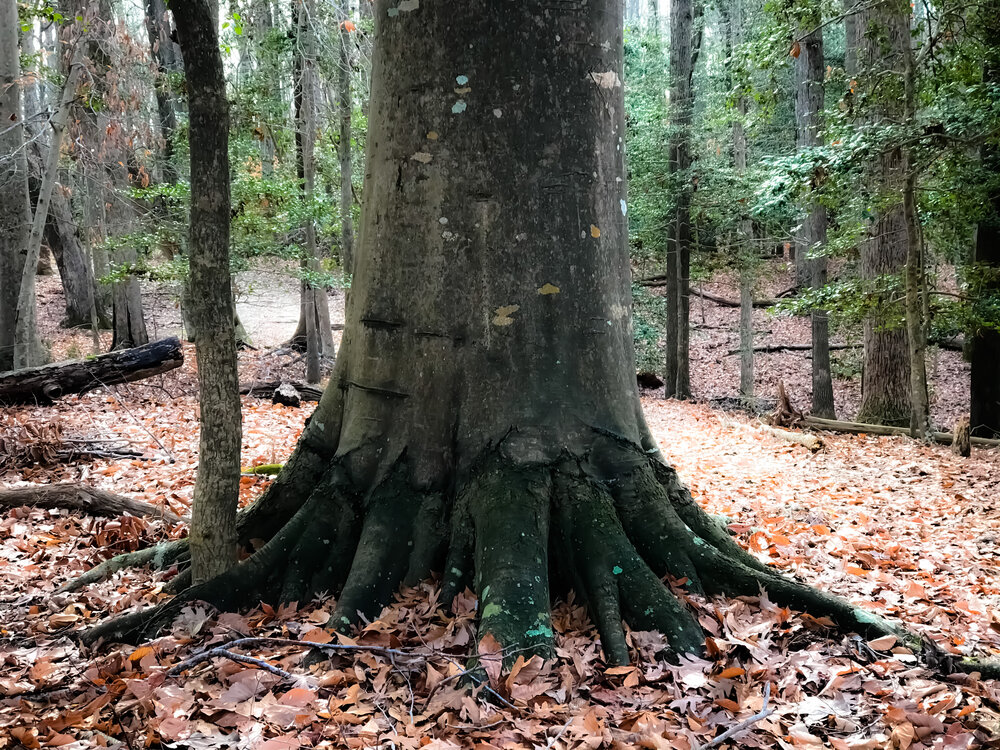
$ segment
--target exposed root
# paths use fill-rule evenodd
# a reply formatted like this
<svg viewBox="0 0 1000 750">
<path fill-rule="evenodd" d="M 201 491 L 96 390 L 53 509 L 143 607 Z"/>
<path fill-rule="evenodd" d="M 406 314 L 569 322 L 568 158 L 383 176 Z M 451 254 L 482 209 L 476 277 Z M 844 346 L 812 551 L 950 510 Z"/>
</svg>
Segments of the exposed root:
<svg viewBox="0 0 1000 750">
<path fill-rule="evenodd" d="M 442 602 L 448 604 L 465 586 L 472 586 L 479 596 L 480 638 L 489 634 L 501 644 L 508 664 L 521 652 L 551 655 L 550 584 L 558 586 L 562 577 L 586 602 L 610 664 L 626 664 L 630 659 L 622 621 L 637 629 L 662 631 L 675 653 L 694 653 L 703 648 L 704 636 L 693 615 L 660 579 L 668 576 L 684 590 L 694 593 L 758 596 L 762 590 L 781 605 L 832 619 L 841 629 L 873 638 L 891 634 L 938 668 L 1000 676 L 1000 663 L 958 660 L 943 655 L 898 624 L 776 572 L 740 547 L 722 524 L 699 508 L 673 471 L 634 445 L 611 442 L 584 458 L 565 458 L 557 464 L 517 465 L 497 454 L 474 472 L 451 500 L 446 494 L 414 489 L 405 459 L 399 459 L 374 488 L 365 492 L 354 486 L 342 463 L 331 463 L 296 512 L 257 552 L 223 575 L 194 587 L 183 573 L 175 579 L 179 593 L 173 599 L 147 611 L 131 613 L 98 626 L 83 636 L 88 643 L 102 639 L 139 640 L 169 623 L 187 603 L 200 599 L 222 609 L 250 606 L 261 600 L 302 601 L 322 591 L 339 596 L 329 626 L 343 630 L 378 615 L 402 583 L 414 584 L 444 564 Z M 130 565 L 154 562 L 162 566 L 183 559 L 185 544 L 177 543 L 111 559 L 62 589 L 67 592 Z"/>
<path fill-rule="evenodd" d="M 115 556 L 99 564 L 76 578 L 72 579 L 55 590 L 55 594 L 75 592 L 89 585 L 103 581 L 121 570 L 148 565 L 152 565 L 154 569 L 161 570 L 171 566 L 187 553 L 187 540 L 180 540 L 172 542 L 163 543 L 144 549 Z"/>
</svg>

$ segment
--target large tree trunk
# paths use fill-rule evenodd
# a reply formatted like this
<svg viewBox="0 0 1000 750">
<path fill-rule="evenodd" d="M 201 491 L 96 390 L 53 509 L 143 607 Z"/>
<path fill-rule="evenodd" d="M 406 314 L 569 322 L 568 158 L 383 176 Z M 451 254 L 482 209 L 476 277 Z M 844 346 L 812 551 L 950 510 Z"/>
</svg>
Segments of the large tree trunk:
<svg viewBox="0 0 1000 750">
<path fill-rule="evenodd" d="M 892 425 L 910 425 L 910 375 L 907 333 L 898 313 L 890 307 L 888 313 L 864 322 L 864 359 L 862 379 L 862 401 L 857 417 L 858 421 Z M 904 46 L 910 43 L 909 5 L 901 0 L 871 6 L 860 14 L 857 22 L 865 31 L 859 51 L 859 66 L 866 73 L 861 87 L 874 93 L 866 114 L 873 126 L 900 119 L 903 113 L 901 104 L 903 95 L 902 77 L 892 72 L 901 70 L 904 62 Z M 861 269 L 863 278 L 875 284 L 880 277 L 900 277 L 907 258 L 907 231 L 902 198 L 905 166 L 902 149 L 896 148 L 878 154 L 870 171 L 872 215 L 867 238 L 862 247 Z"/>
<path fill-rule="evenodd" d="M 798 147 L 804 149 L 823 146 L 824 68 L 823 32 L 819 25 L 819 13 L 806 18 L 801 27 L 800 53 L 795 62 L 796 82 L 796 103 L 795 107 Z M 822 251 L 827 239 L 827 208 L 810 195 L 807 215 L 803 221 L 797 241 L 796 262 L 797 283 L 819 289 L 827 283 L 827 262 L 825 257 L 810 257 L 814 252 Z M 831 419 L 835 417 L 834 397 L 830 357 L 828 312 L 824 310 L 814 310 L 811 314 L 812 356 L 811 364 L 812 384 L 811 413 L 816 416 Z"/>
<path fill-rule="evenodd" d="M 677 651 L 698 651 L 705 639 L 697 623 L 658 577 L 668 574 L 685 579 L 685 590 L 757 595 L 763 585 L 774 600 L 819 611 L 865 633 L 896 632 L 881 619 L 773 573 L 737 546 L 726 530 L 698 508 L 673 471 L 662 463 L 642 415 L 633 366 L 630 277 L 622 202 L 627 194 L 623 160 L 622 21 L 620 0 L 599 0 L 558 8 L 538 3 L 514 6 L 482 0 L 397 7 L 397 0 L 378 0 L 368 156 L 368 187 L 344 341 L 335 372 L 291 459 L 267 493 L 241 520 L 241 539 L 270 538 L 253 556 L 214 581 L 192 587 L 160 607 L 109 622 L 87 637 L 134 637 L 160 625 L 195 597 L 227 608 L 273 597 L 294 602 L 322 589 L 338 594 L 331 626 L 342 628 L 378 614 L 402 582 L 418 582 L 433 569 L 444 570 L 444 602 L 470 584 L 479 594 L 480 634 L 491 634 L 505 647 L 549 651 L 553 637 L 549 608 L 551 590 L 574 586 L 591 610 L 608 662 L 628 661 L 622 618 L 638 629 L 660 629 Z"/>
<path fill-rule="evenodd" d="M 12 369 L 14 361 L 14 333 L 18 301 L 31 221 L 28 188 L 28 170 L 24 147 L 23 112 L 21 97 L 18 36 L 19 24 L 16 0 L 0 0 L 0 371 Z"/>
<path fill-rule="evenodd" d="M 159 160 L 162 181 L 167 184 L 175 184 L 177 180 L 177 171 L 173 161 L 175 133 L 177 126 L 177 106 L 168 75 L 181 72 L 183 64 L 179 50 L 171 37 L 170 24 L 165 0 L 145 0 L 145 23 L 150 45 L 151 55 L 156 67 L 154 85 L 160 133 L 163 145 Z"/>
<path fill-rule="evenodd" d="M 237 369 L 235 315 L 230 276 L 230 216 L 229 109 L 217 28 L 218 17 L 208 0 L 175 0 L 171 3 L 184 59 L 185 74 L 189 95 L 189 122 L 191 201 L 189 238 L 191 313 L 195 325 L 198 368 L 200 418 L 199 463 L 194 491 L 190 542 L 193 578 L 196 583 L 226 572 L 236 561 L 236 514 L 239 490 L 241 434 L 241 410 Z"/>
<path fill-rule="evenodd" d="M 1000 329 L 981 324 L 970 338 L 971 364 L 971 422 L 972 434 L 987 438 L 1000 436 Z M 975 262 L 982 265 L 979 274 L 987 281 L 979 292 L 982 297 L 1000 297 L 1000 146 L 992 141 L 983 147 L 981 156 L 984 166 L 988 171 L 993 190 L 988 217 L 978 226 L 975 251 Z M 982 10 L 980 16 L 987 53 L 984 63 L 984 82 L 1000 86 L 1000 0 L 991 0 Z M 994 320 L 994 326 L 1000 325 L 1000 321 Z"/>
</svg>

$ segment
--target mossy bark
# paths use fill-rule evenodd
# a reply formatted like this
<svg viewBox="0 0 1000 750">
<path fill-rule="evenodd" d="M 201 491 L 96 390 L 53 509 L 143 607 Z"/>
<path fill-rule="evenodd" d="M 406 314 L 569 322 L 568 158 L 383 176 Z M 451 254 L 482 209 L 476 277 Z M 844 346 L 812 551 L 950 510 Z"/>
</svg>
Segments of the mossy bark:
<svg viewBox="0 0 1000 750">
<path fill-rule="evenodd" d="M 704 635 L 682 601 L 684 592 L 757 594 L 764 586 L 780 601 L 796 602 L 868 633 L 894 630 L 850 605 L 775 574 L 738 546 L 699 506 L 661 458 L 644 420 L 633 368 L 628 255 L 625 249 L 621 7 L 614 0 L 520 7 L 487 2 L 403 4 L 378 0 L 366 198 L 343 345 L 328 387 L 291 458 L 265 495 L 239 518 L 241 540 L 258 551 L 219 578 L 183 591 L 166 605 L 100 626 L 87 637 L 140 638 L 170 619 L 184 602 L 199 597 L 222 607 L 254 604 L 261 599 L 301 600 L 324 590 L 338 597 L 330 627 L 343 628 L 378 615 L 400 585 L 442 570 L 443 604 L 469 585 L 479 595 L 481 635 L 493 634 L 511 660 L 522 649 L 548 654 L 553 640 L 549 600 L 572 586 L 588 604 L 610 663 L 624 663 L 629 657 L 622 624 L 661 629 L 677 652 L 700 650 Z M 670 575 L 679 597 L 660 579 Z"/>
</svg>

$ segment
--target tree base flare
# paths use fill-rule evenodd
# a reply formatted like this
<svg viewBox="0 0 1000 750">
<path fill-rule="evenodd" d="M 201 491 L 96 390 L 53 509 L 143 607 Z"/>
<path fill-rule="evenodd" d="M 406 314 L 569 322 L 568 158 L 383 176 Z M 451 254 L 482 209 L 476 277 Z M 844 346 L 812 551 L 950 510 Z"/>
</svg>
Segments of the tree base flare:
<svg viewBox="0 0 1000 750">
<path fill-rule="evenodd" d="M 116 640 L 139 642 L 169 624 L 189 601 L 205 601 L 220 609 L 247 607 L 262 601 L 303 601 L 325 591 L 337 595 L 337 606 L 327 626 L 341 631 L 378 616 L 402 584 L 413 584 L 443 569 L 442 601 L 445 605 L 468 586 L 479 596 L 480 638 L 489 634 L 502 646 L 509 661 L 521 652 L 552 653 L 551 596 L 573 589 L 586 603 L 610 665 L 629 662 L 623 622 L 636 629 L 662 631 L 675 653 L 699 653 L 705 640 L 701 628 L 683 603 L 686 593 L 757 596 L 763 590 L 777 603 L 831 619 L 842 628 L 871 638 L 891 634 L 919 650 L 919 640 L 907 631 L 859 607 L 774 572 L 736 544 L 723 525 L 700 509 L 673 470 L 631 444 L 620 440 L 588 457 L 567 457 L 556 463 L 524 465 L 498 449 L 476 468 L 449 505 L 443 494 L 414 488 L 404 459 L 399 459 L 367 493 L 354 485 L 341 461 L 333 461 L 304 503 L 264 546 L 226 573 L 193 587 L 182 572 L 176 597 L 156 607 L 108 620 L 83 634 L 85 641 Z M 112 571 L 153 557 L 104 564 Z M 170 549 L 170 558 L 183 564 L 183 548 Z"/>
</svg>

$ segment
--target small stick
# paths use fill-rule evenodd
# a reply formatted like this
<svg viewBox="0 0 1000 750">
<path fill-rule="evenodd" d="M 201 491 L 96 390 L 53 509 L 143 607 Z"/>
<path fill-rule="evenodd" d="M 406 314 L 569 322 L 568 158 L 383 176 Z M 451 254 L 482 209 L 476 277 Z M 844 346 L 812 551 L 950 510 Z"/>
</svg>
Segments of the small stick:
<svg viewBox="0 0 1000 750">
<path fill-rule="evenodd" d="M 770 695 L 770 684 L 768 681 L 765 686 L 761 711 L 727 730 L 707 743 L 697 748 L 696 750 L 705 750 L 717 746 L 748 729 L 753 725 L 774 713 L 774 709 L 768 707 Z"/>
<path fill-rule="evenodd" d="M 255 666 L 276 675 L 289 682 L 295 682 L 296 678 L 290 673 L 275 666 L 264 660 L 232 652 L 223 647 L 216 647 L 200 653 L 180 663 L 168 672 L 168 676 L 176 676 L 186 669 L 216 657 L 226 658 L 239 663 Z"/>
</svg>

